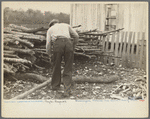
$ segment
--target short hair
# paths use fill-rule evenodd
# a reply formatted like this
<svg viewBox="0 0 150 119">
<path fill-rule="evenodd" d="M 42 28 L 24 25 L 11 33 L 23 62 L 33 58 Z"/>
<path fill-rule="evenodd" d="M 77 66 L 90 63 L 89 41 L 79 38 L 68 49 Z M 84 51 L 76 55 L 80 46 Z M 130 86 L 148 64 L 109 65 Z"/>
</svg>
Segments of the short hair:
<svg viewBox="0 0 150 119">
<path fill-rule="evenodd" d="M 54 25 L 55 23 L 59 23 L 59 20 L 58 19 L 54 19 L 50 21 L 49 26 L 50 27 Z"/>
</svg>

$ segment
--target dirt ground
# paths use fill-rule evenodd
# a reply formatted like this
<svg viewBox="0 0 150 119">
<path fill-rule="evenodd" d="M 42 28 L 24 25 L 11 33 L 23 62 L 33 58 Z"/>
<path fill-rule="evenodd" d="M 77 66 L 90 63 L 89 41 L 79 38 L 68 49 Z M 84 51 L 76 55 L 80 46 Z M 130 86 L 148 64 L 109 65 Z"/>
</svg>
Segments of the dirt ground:
<svg viewBox="0 0 150 119">
<path fill-rule="evenodd" d="M 50 86 L 48 85 L 30 94 L 25 98 L 23 99 L 28 100 L 38 100 L 59 99 L 68 99 L 72 100 L 87 99 L 97 99 L 101 100 L 108 99 L 118 99 L 116 100 L 125 99 L 137 99 L 135 100 L 146 98 L 147 94 L 148 93 L 144 92 L 147 88 L 146 81 L 146 76 L 144 82 L 143 80 L 135 81 L 140 78 L 138 77 L 143 77 L 147 74 L 144 70 L 136 69 L 137 68 L 132 69 L 124 68 L 121 66 L 117 67 L 108 65 L 104 65 L 100 62 L 97 61 L 97 62 L 89 60 L 85 61 L 80 61 L 76 60 L 73 64 L 73 76 L 77 75 L 96 76 L 103 76 L 115 74 L 115 75 L 119 75 L 120 79 L 114 82 L 105 84 L 106 83 L 92 83 L 84 82 L 86 83 L 75 84 L 76 88 L 72 95 L 69 97 L 64 97 L 61 95 L 65 92 L 63 90 L 59 91 L 54 91 L 50 90 Z M 27 81 L 14 79 L 12 76 L 12 80 L 5 78 L 3 89 L 3 95 L 4 99 L 10 99 L 29 90 L 38 85 L 36 82 Z M 52 73 L 51 70 L 46 69 L 43 71 L 37 70 L 33 72 L 35 72 L 41 75 L 45 76 L 50 77 Z M 144 88 L 145 90 L 142 89 Z"/>
</svg>

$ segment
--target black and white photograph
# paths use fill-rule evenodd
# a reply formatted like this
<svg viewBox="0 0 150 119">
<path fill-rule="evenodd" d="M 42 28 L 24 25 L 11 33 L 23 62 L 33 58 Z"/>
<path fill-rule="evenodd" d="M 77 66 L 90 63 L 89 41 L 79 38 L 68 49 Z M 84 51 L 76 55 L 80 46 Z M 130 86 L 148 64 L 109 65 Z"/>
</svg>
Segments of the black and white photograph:
<svg viewBox="0 0 150 119">
<path fill-rule="evenodd" d="M 148 102 L 149 98 L 148 75 L 148 56 L 148 31 L 148 16 L 149 12 L 148 7 L 148 2 L 110 2 L 112 1 L 98 2 L 91 1 L 83 2 L 71 2 L 32 1 L 10 1 L 4 2 L 3 0 L 2 4 L 1 17 L 2 15 L 1 23 L 2 27 L 1 32 L 1 58 L 2 66 L 1 74 L 2 113 L 3 117 L 44 117 L 42 116 L 50 118 L 55 117 L 139 117 L 148 117 Z M 44 105 L 46 105 L 45 112 L 44 109 Z M 22 111 L 20 113 L 14 110 Z M 129 108 L 125 107 L 129 104 Z M 53 114 L 55 110 L 57 114 Z M 49 107 L 51 110 L 47 111 Z M 35 108 L 31 111 L 29 110 Z"/>
</svg>

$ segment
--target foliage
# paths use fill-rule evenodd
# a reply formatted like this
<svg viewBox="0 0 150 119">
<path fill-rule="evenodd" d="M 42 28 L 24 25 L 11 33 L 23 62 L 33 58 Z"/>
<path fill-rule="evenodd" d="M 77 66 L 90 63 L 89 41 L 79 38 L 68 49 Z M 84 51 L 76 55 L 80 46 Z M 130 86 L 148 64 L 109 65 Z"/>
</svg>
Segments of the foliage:
<svg viewBox="0 0 150 119">
<path fill-rule="evenodd" d="M 17 10 L 13 10 L 8 7 L 7 6 L 4 10 L 4 24 L 8 24 L 12 23 L 17 24 L 47 24 L 53 19 L 59 19 L 60 22 L 68 23 L 69 25 L 70 18 L 69 20 L 70 15 L 69 14 L 61 13 L 62 12 L 58 13 L 53 13 L 50 11 L 46 11 L 43 13 L 39 10 L 27 9 L 29 10 L 25 11 L 21 9 Z"/>
</svg>

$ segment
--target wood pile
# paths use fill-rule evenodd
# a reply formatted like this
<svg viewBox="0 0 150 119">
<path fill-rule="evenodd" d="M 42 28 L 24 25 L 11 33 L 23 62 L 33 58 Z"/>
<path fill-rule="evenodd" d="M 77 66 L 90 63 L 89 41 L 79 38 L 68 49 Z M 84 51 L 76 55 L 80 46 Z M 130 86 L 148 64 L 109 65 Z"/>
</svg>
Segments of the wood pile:
<svg viewBox="0 0 150 119">
<path fill-rule="evenodd" d="M 48 68 L 51 66 L 50 61 L 50 59 L 46 52 L 46 32 L 48 28 L 42 28 L 44 27 L 34 29 L 28 28 L 22 26 L 18 26 L 13 24 L 9 24 L 9 26 L 3 29 L 3 54 L 4 66 L 3 64 L 4 70 L 4 74 L 14 74 L 17 72 L 25 72 L 29 71 L 33 68 L 37 68 L 41 69 Z M 89 58 L 95 57 L 94 53 L 95 51 L 95 54 L 100 52 L 100 49 L 96 49 L 97 45 L 90 41 L 91 39 L 96 41 L 98 38 L 99 37 L 92 38 L 94 39 L 90 38 L 84 37 L 84 34 L 97 31 L 96 30 L 95 28 L 94 30 L 92 30 L 84 32 L 78 32 L 78 33 L 80 37 L 79 41 L 75 49 L 75 58 L 79 56 L 80 58 L 82 55 L 83 59 L 84 57 Z M 75 26 L 74 28 L 79 27 L 81 26 L 79 24 L 79 26 Z"/>
<path fill-rule="evenodd" d="M 46 41 L 46 37 L 42 35 L 36 35 L 35 33 L 38 31 L 43 31 L 44 29 L 45 28 L 30 29 L 22 26 L 18 26 L 13 24 L 10 24 L 8 27 L 4 28 L 3 33 L 4 31 L 3 38 L 3 59 L 4 63 L 3 66 L 4 70 L 4 74 L 14 74 L 17 72 L 26 72 L 36 67 L 37 68 L 42 68 L 42 66 L 47 66 L 43 64 L 50 64 L 49 59 L 50 61 L 48 54 L 47 56 L 46 52 L 43 52 L 41 48 L 42 46 L 45 47 Z"/>
</svg>

